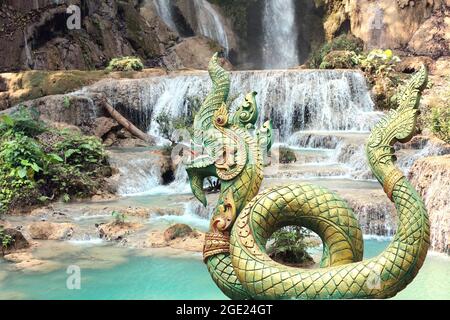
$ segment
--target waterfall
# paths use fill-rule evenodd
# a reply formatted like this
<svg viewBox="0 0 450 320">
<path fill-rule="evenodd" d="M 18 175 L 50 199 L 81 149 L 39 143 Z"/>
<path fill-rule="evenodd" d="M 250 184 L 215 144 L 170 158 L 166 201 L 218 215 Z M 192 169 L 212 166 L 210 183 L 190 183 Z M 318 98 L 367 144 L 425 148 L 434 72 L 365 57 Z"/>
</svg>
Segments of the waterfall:
<svg viewBox="0 0 450 320">
<path fill-rule="evenodd" d="M 23 32 L 24 38 L 24 43 L 26 58 L 26 63 L 28 67 L 33 68 L 34 64 L 32 57 L 32 54 L 29 46 L 27 37 L 27 33 L 25 31 Z"/>
<path fill-rule="evenodd" d="M 277 68 L 281 69 L 293 67 L 299 65 L 298 40 L 298 32 L 296 28 L 295 9 L 295 5 L 294 0 L 266 0 L 264 9 L 263 22 L 264 41 L 263 46 L 263 63 L 265 69 L 273 69 Z"/>
<path fill-rule="evenodd" d="M 173 0 L 153 0 L 154 5 L 156 9 L 157 14 L 170 29 L 179 33 L 179 31 L 174 19 L 173 12 Z"/>
<path fill-rule="evenodd" d="M 259 125 L 268 118 L 272 119 L 275 128 L 280 131 L 281 141 L 285 142 L 293 133 L 302 130 L 329 130 L 367 132 L 380 117 L 380 113 L 374 112 L 374 106 L 367 89 L 364 76 L 356 71 L 340 71 L 336 70 L 314 71 L 282 70 L 265 70 L 261 71 L 244 71 L 232 72 L 230 99 L 231 109 L 235 110 L 242 102 L 246 93 L 256 91 L 260 110 Z M 194 74 L 156 77 L 136 80 L 102 81 L 88 88 L 89 91 L 105 93 L 115 106 L 126 106 L 125 114 L 141 127 L 147 128 L 152 135 L 159 135 L 159 129 L 155 119 L 161 114 L 166 113 L 171 119 L 188 116 L 194 104 L 201 103 L 211 88 L 210 80 L 206 72 L 199 72 Z"/>
<path fill-rule="evenodd" d="M 198 33 L 204 36 L 214 40 L 218 43 L 225 48 L 226 53 L 230 52 L 229 51 L 229 43 L 227 34 L 223 23 L 222 18 L 213 7 L 207 0 L 193 0 L 198 30 Z"/>
</svg>

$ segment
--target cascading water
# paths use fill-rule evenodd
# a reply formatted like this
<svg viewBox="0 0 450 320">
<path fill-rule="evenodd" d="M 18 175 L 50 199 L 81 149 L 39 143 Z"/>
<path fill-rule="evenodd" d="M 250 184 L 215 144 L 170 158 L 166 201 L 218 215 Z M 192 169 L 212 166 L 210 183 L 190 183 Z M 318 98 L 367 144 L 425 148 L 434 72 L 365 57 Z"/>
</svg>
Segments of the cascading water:
<svg viewBox="0 0 450 320">
<path fill-rule="evenodd" d="M 225 50 L 227 54 L 229 51 L 229 43 L 227 34 L 224 26 L 223 19 L 208 1 L 204 0 L 193 0 L 193 1 L 197 23 L 198 33 L 204 36 L 214 40 L 221 45 Z"/>
<path fill-rule="evenodd" d="M 28 37 L 26 32 L 25 31 L 23 32 L 24 38 L 24 43 L 26 58 L 26 60 L 28 67 L 33 68 L 34 63 L 32 57 L 31 51 L 28 42 Z"/>
<path fill-rule="evenodd" d="M 265 3 L 263 19 L 263 29 L 264 35 L 263 40 L 263 65 L 265 69 L 281 69 L 293 67 L 299 65 L 298 38 L 298 32 L 295 19 L 295 5 L 294 0 L 266 0 Z"/>
<path fill-rule="evenodd" d="M 364 144 L 371 128 L 381 117 L 383 113 L 374 111 L 374 104 L 371 100 L 364 76 L 359 71 L 325 70 L 261 70 L 231 72 L 231 88 L 229 98 L 230 109 L 234 110 L 241 104 L 245 93 L 256 90 L 260 113 L 258 127 L 264 121 L 270 118 L 280 133 L 280 143 L 287 145 L 302 157 L 297 163 L 283 167 L 273 175 L 266 175 L 267 181 L 271 178 L 307 179 L 328 178 L 350 181 L 373 179 L 366 162 Z M 163 115 L 171 120 L 192 118 L 192 109 L 203 101 L 212 86 L 207 72 L 197 71 L 190 71 L 142 79 L 104 80 L 84 89 L 84 93 L 96 93 L 101 92 L 107 95 L 113 105 L 140 127 L 146 129 L 153 135 L 162 135 L 156 119 Z M 376 224 L 365 224 L 364 231 L 374 234 L 390 236 L 395 229 L 389 214 L 392 210 L 383 194 L 382 201 L 370 203 L 370 200 L 360 200 L 354 205 L 361 213 L 361 219 L 376 220 Z M 161 175 L 148 170 L 142 174 L 137 171 L 136 178 L 135 190 L 122 190 L 123 194 L 146 193 L 144 194 L 189 192 L 184 169 L 180 165 L 175 173 L 175 182 L 168 186 L 162 186 L 160 181 L 146 180 L 145 175 Z M 361 182 L 372 188 L 376 182 Z M 359 190 L 353 186 L 354 193 L 358 194 Z M 361 202 L 368 204 L 361 207 Z"/>
<path fill-rule="evenodd" d="M 285 142 L 295 132 L 301 130 L 311 130 L 367 131 L 379 119 L 380 113 L 374 112 L 374 105 L 369 95 L 363 75 L 355 71 L 337 71 L 333 70 L 317 71 L 269 70 L 265 71 L 244 71 L 232 72 L 230 99 L 231 109 L 236 109 L 242 102 L 245 93 L 252 91 L 258 92 L 257 100 L 261 111 L 258 124 L 271 117 L 275 128 L 280 131 L 281 141 Z M 188 116 L 193 105 L 202 101 L 210 89 L 210 81 L 206 72 L 195 74 L 171 76 L 164 76 L 135 80 L 125 80 L 118 82 L 103 81 L 89 88 L 90 91 L 106 93 L 113 104 L 127 106 L 127 112 L 139 115 L 139 119 L 135 119 L 140 127 L 147 127 L 151 134 L 158 135 L 159 129 L 156 120 L 160 114 L 165 114 L 171 119 Z"/>
<path fill-rule="evenodd" d="M 156 9 L 156 11 L 158 15 L 170 29 L 174 31 L 179 32 L 178 28 L 175 22 L 175 20 L 173 14 L 173 0 L 153 0 L 154 5 Z"/>
</svg>

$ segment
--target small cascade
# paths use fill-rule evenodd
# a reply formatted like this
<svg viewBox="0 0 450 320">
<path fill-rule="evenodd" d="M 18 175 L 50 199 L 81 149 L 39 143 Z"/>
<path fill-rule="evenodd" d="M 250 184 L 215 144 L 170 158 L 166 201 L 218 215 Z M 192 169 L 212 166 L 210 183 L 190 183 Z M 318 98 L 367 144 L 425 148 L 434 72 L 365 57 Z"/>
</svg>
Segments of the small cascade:
<svg viewBox="0 0 450 320">
<path fill-rule="evenodd" d="M 190 189 L 188 181 L 187 173 L 183 165 L 179 165 L 173 173 L 173 181 L 170 183 L 165 183 L 164 174 L 171 170 L 170 165 L 166 157 L 162 155 L 160 151 L 150 150 L 139 148 L 133 148 L 124 150 L 111 150 L 109 153 L 110 164 L 120 172 L 116 177 L 117 189 L 117 193 L 122 196 L 143 195 L 174 194 L 188 193 Z"/>
<path fill-rule="evenodd" d="M 155 7 L 156 11 L 157 14 L 170 29 L 179 33 L 179 31 L 173 15 L 173 0 L 153 0 L 153 3 Z"/>
<path fill-rule="evenodd" d="M 219 14 L 207 0 L 193 0 L 196 18 L 197 23 L 198 33 L 204 36 L 214 40 L 221 45 L 225 50 L 227 54 L 229 51 L 229 42 L 227 34 L 224 26 L 223 19 Z"/>
<path fill-rule="evenodd" d="M 353 204 L 351 203 L 352 208 L 357 216 L 360 226 L 362 230 L 363 234 L 368 235 L 382 237 L 393 237 L 397 228 L 397 224 L 395 216 L 395 211 L 391 205 L 382 203 Z"/>
<path fill-rule="evenodd" d="M 163 184 L 161 165 L 152 157 L 148 157 L 146 153 L 134 153 L 126 152 L 128 153 L 110 152 L 110 161 L 111 165 L 119 170 L 119 176 L 117 184 L 118 189 L 117 191 L 119 195 L 125 196 L 139 194 L 155 188 Z"/>
<path fill-rule="evenodd" d="M 34 62 L 32 56 L 31 50 L 28 43 L 28 37 L 26 32 L 25 31 L 23 32 L 24 36 L 24 43 L 26 58 L 26 63 L 29 68 L 33 68 L 34 64 Z"/>
<path fill-rule="evenodd" d="M 263 18 L 263 30 L 264 34 L 263 51 L 263 65 L 265 69 L 282 69 L 294 67 L 299 65 L 298 38 L 298 33 L 295 16 L 295 4 L 293 0 L 266 0 L 265 3 Z"/>
<path fill-rule="evenodd" d="M 380 117 L 380 113 L 374 112 L 374 106 L 366 86 L 364 76 L 356 71 L 342 71 L 334 70 L 316 71 L 284 70 L 272 70 L 268 71 L 244 71 L 232 72 L 232 84 L 229 101 L 233 110 L 241 104 L 246 93 L 253 91 L 258 93 L 257 99 L 260 109 L 259 126 L 265 120 L 272 119 L 275 128 L 279 130 L 282 142 L 286 141 L 293 133 L 302 130 L 341 131 L 368 131 Z M 210 80 L 206 72 L 199 72 L 195 74 L 170 76 L 163 76 L 137 80 L 103 81 L 87 89 L 94 92 L 105 92 L 116 107 L 141 128 L 146 128 L 154 135 L 159 135 L 159 129 L 156 120 L 159 115 L 165 114 L 172 119 L 188 116 L 194 105 L 202 102 L 211 88 Z"/>
</svg>

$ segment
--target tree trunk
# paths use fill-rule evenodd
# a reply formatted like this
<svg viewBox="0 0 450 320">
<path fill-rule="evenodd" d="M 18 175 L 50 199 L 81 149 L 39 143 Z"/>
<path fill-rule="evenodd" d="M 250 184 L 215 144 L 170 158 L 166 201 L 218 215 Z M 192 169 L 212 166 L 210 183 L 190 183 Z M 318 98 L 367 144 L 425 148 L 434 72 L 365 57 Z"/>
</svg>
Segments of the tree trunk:
<svg viewBox="0 0 450 320">
<path fill-rule="evenodd" d="M 154 145 L 156 142 L 156 138 L 145 133 L 135 126 L 128 120 L 124 117 L 116 110 L 114 108 L 106 99 L 103 99 L 102 103 L 105 108 L 111 116 L 114 119 L 127 130 L 132 134 L 138 138 L 150 144 Z"/>
</svg>

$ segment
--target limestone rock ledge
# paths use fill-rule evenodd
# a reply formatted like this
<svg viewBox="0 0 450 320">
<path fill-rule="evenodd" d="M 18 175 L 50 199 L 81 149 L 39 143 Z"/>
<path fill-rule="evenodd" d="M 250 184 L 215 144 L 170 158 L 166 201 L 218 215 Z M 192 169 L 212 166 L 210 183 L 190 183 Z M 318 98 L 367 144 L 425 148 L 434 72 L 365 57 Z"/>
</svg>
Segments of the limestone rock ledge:
<svg viewBox="0 0 450 320">
<path fill-rule="evenodd" d="M 423 198 L 429 214 L 431 227 L 431 249 L 440 252 L 450 254 L 450 154 L 444 156 L 426 157 L 416 161 L 410 171 L 409 178 L 415 188 Z"/>
</svg>

